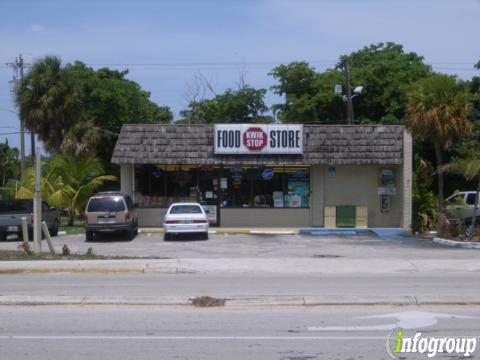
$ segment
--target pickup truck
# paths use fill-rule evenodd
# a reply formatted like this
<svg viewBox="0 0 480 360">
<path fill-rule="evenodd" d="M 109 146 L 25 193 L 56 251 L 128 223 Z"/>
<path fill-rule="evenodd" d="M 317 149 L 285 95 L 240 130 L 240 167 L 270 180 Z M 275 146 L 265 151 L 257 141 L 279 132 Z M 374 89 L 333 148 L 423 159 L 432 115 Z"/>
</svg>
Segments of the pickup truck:
<svg viewBox="0 0 480 360">
<path fill-rule="evenodd" d="M 29 235 L 29 240 L 33 240 L 33 229 L 32 225 L 33 221 L 33 199 L 19 199 L 17 200 L 0 200 L 0 241 L 6 240 L 8 235 L 12 234 L 16 234 L 19 238 L 23 237 L 21 222 L 22 217 L 26 217 Z M 42 201 L 42 221 L 46 221 L 49 231 L 52 236 L 56 236 L 58 233 L 58 229 L 60 222 L 59 212 L 54 208 L 49 206 L 45 201 Z"/>
</svg>

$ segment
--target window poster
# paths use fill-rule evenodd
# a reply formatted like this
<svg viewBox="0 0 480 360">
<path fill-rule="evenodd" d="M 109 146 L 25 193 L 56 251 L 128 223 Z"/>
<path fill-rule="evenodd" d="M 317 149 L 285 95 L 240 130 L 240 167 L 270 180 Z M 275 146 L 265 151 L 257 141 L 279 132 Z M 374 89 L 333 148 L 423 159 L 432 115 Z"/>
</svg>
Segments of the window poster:
<svg viewBox="0 0 480 360">
<path fill-rule="evenodd" d="M 309 195 L 310 191 L 309 180 L 309 172 L 298 172 L 296 173 L 288 173 L 288 207 L 309 207 Z"/>
<path fill-rule="evenodd" d="M 379 182 L 379 186 L 382 187 L 395 187 L 395 173 L 394 169 L 381 169 L 380 171 Z"/>
</svg>

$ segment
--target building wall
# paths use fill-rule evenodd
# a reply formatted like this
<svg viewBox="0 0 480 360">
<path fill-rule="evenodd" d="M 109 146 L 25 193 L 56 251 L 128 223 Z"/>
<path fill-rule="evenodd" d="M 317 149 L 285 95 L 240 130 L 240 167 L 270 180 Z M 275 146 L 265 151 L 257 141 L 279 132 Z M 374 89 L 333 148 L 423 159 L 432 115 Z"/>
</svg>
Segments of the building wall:
<svg viewBox="0 0 480 360">
<path fill-rule="evenodd" d="M 413 154 L 412 137 L 410 131 L 409 133 L 405 128 L 403 140 L 404 156 L 402 176 L 402 184 L 403 188 L 401 193 L 402 197 L 403 214 L 402 219 L 402 224 L 401 224 L 404 229 L 411 230 L 412 216 L 412 188 L 413 184 L 412 179 L 412 168 Z"/>
<path fill-rule="evenodd" d="M 230 227 L 252 226 L 261 227 L 292 227 L 309 226 L 310 210 L 306 208 L 284 209 L 260 208 L 221 208 L 221 226 Z"/>
<path fill-rule="evenodd" d="M 325 194 L 325 167 L 321 166 L 312 166 L 310 169 L 310 185 L 311 189 L 310 198 L 310 204 L 311 208 L 310 215 L 310 226 L 324 226 L 324 208 L 325 204 L 324 200 Z"/>
<path fill-rule="evenodd" d="M 163 227 L 163 221 L 167 208 L 138 208 L 137 211 L 139 223 L 139 227 Z"/>
<path fill-rule="evenodd" d="M 397 195 L 391 196 L 390 211 L 386 212 L 381 212 L 380 207 L 380 197 L 377 193 L 379 178 L 379 170 L 383 167 L 375 166 L 336 166 L 336 171 L 335 176 L 328 175 L 327 167 L 322 167 L 321 171 L 324 171 L 324 206 L 338 206 L 343 205 L 366 206 L 368 213 L 368 227 L 401 227 L 404 221 L 403 204 L 404 204 L 402 176 L 403 166 L 387 166 L 383 168 L 395 168 Z M 320 203 L 319 199 L 312 199 L 312 201 Z M 319 195 L 314 193 L 314 197 Z"/>
<path fill-rule="evenodd" d="M 134 178 L 133 165 L 131 164 L 121 164 L 120 167 L 120 190 L 125 194 L 130 196 L 135 203 L 135 199 L 133 197 L 134 182 Z"/>
</svg>

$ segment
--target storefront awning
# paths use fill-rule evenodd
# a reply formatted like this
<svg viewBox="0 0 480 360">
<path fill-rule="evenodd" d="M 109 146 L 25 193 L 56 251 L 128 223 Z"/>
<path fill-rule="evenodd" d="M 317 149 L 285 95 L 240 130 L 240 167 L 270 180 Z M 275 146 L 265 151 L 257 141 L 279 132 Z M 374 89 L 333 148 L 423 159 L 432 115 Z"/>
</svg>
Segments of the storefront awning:
<svg viewBox="0 0 480 360">
<path fill-rule="evenodd" d="M 303 138 L 304 149 L 302 155 L 214 155 L 214 136 L 213 125 L 184 125 L 150 124 L 148 125 L 124 125 L 117 141 L 112 158 L 112 163 L 119 164 L 147 164 L 228 165 L 238 164 L 251 165 L 391 165 L 403 164 L 403 149 L 404 127 L 397 125 L 388 126 L 344 125 L 304 125 Z"/>
</svg>

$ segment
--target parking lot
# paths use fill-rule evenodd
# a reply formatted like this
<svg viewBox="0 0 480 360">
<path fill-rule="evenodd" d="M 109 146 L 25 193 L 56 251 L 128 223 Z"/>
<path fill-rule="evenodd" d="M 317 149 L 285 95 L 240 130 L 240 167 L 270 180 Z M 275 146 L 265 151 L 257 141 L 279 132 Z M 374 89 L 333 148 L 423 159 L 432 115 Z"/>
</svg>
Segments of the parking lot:
<svg viewBox="0 0 480 360">
<path fill-rule="evenodd" d="M 327 258 L 343 257 L 347 258 L 360 259 L 370 258 L 375 259 L 386 258 L 407 259 L 478 259 L 480 252 L 477 250 L 452 248 L 434 244 L 431 240 L 410 238 L 392 238 L 382 239 L 375 235 L 353 236 L 327 236 L 283 235 L 218 234 L 210 234 L 210 239 L 206 241 L 191 237 L 184 237 L 171 241 L 163 241 L 163 233 L 141 233 L 130 242 L 117 235 L 104 236 L 91 242 L 85 242 L 85 234 L 73 235 L 60 235 L 52 239 L 55 247 L 59 253 L 63 245 L 67 245 L 72 252 L 81 254 L 86 252 L 89 247 L 93 248 L 94 253 L 98 255 L 140 257 L 179 258 L 239 258 L 243 257 L 254 258 L 276 258 L 280 257 Z M 8 241 L 0 242 L 0 249 L 7 250 L 15 250 L 18 245 L 18 239 L 10 237 Z M 43 241 L 43 250 L 48 251 L 47 243 Z"/>
</svg>

